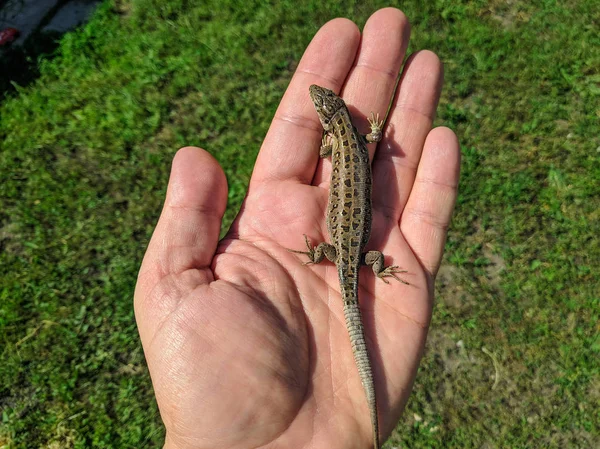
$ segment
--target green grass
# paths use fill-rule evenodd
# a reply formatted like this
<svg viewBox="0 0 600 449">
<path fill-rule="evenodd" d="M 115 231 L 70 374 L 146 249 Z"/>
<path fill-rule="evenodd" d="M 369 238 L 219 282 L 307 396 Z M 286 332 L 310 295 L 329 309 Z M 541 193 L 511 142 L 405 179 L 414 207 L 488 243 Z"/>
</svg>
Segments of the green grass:
<svg viewBox="0 0 600 449">
<path fill-rule="evenodd" d="M 259 2 L 160 0 L 108 0 L 85 27 L 64 36 L 54 56 L 42 58 L 34 68 L 40 77 L 10 91 L 0 104 L 0 448 L 160 447 L 164 437 L 133 317 L 132 296 L 137 270 L 162 204 L 171 158 L 178 147 L 192 144 L 207 148 L 225 168 L 230 188 L 226 225 L 231 222 L 242 200 L 260 143 L 302 52 L 320 25 L 336 16 L 347 16 L 362 26 L 370 13 L 384 4 L 378 1 L 356 2 L 349 9 L 329 2 L 285 2 L 268 7 Z M 400 4 L 413 24 L 412 50 L 430 48 L 445 62 L 446 83 L 437 121 L 456 130 L 464 150 L 460 194 L 437 287 L 437 301 L 427 350 L 407 409 L 387 448 L 590 448 L 600 445 L 600 311 L 600 186 L 600 14 L 595 1 L 407 1 Z M 0 86 L 8 86 L 5 71 Z"/>
</svg>

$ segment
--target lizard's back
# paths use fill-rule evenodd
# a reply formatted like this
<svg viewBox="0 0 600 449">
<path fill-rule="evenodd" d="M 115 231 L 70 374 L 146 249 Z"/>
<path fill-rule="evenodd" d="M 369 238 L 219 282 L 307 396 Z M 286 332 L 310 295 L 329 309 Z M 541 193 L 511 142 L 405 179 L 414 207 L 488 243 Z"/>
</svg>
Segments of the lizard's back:
<svg viewBox="0 0 600 449">
<path fill-rule="evenodd" d="M 371 201 L 372 178 L 368 150 L 364 141 L 352 124 L 348 110 L 345 105 L 332 120 L 335 124 L 333 130 L 337 145 L 332 152 L 332 169 L 327 218 L 328 233 L 337 255 L 336 265 L 338 271 L 346 324 L 349 335 L 354 357 L 366 395 L 371 414 L 374 436 L 374 446 L 379 449 L 379 436 L 376 398 L 371 364 L 369 359 L 361 313 L 358 301 L 358 282 L 362 253 L 370 237 L 372 216 Z"/>
<path fill-rule="evenodd" d="M 366 142 L 379 142 L 382 137 L 381 129 L 384 123 L 373 115 L 370 117 L 371 132 L 363 137 L 352 124 L 349 112 L 343 100 L 330 90 L 312 84 L 310 88 L 310 95 L 324 130 L 324 136 L 320 151 L 321 157 L 332 156 L 332 170 L 327 213 L 327 226 L 331 243 L 322 242 L 314 248 L 305 234 L 307 251 L 291 251 L 307 255 L 312 263 L 319 263 L 326 257 L 335 263 L 338 271 L 346 324 L 350 338 L 354 357 L 366 396 L 371 416 L 374 447 L 379 449 L 379 431 L 377 409 L 373 372 L 368 354 L 361 314 L 358 301 L 358 286 L 359 268 L 363 262 L 371 266 L 374 272 L 379 278 L 392 277 L 404 283 L 395 273 L 405 272 L 396 266 L 384 267 L 384 255 L 378 251 L 369 251 L 363 256 L 363 251 L 370 237 L 372 216 L 371 201 L 372 175 Z"/>
</svg>

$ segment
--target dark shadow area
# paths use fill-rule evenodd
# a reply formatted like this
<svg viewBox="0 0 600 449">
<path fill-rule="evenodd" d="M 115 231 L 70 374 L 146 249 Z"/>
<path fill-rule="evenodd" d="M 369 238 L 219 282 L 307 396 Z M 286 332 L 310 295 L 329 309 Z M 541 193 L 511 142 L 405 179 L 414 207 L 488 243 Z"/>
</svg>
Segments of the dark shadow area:
<svg viewBox="0 0 600 449">
<path fill-rule="evenodd" d="M 58 42 L 63 33 L 56 32 L 34 32 L 26 41 L 22 46 L 15 46 L 5 50 L 0 56 L 0 103 L 10 94 L 16 91 L 15 85 L 22 87 L 27 86 L 39 76 L 39 66 L 38 61 L 42 58 L 52 58 L 54 52 L 58 46 Z"/>
<path fill-rule="evenodd" d="M 0 105 L 6 97 L 16 91 L 16 86 L 25 87 L 39 77 L 39 60 L 52 58 L 59 44 L 59 39 L 65 33 L 54 31 L 41 31 L 52 19 L 70 0 L 60 0 L 47 12 L 34 31 L 30 34 L 22 45 L 10 45 L 4 48 L 0 48 Z M 0 0 L 0 11 L 4 5 L 9 3 L 9 0 Z"/>
</svg>

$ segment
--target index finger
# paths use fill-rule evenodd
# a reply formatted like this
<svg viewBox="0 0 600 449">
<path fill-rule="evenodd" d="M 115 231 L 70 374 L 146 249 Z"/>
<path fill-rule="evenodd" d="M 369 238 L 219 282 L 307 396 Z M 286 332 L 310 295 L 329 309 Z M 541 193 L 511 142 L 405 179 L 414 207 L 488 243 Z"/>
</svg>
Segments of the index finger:
<svg viewBox="0 0 600 449">
<path fill-rule="evenodd" d="M 356 25 L 350 20 L 338 18 L 330 21 L 321 27 L 307 48 L 277 110 L 259 153 L 251 180 L 251 184 L 272 180 L 297 179 L 301 182 L 308 184 L 312 181 L 319 157 L 317 145 L 322 133 L 322 129 L 308 94 L 308 89 L 311 84 L 326 85 L 339 92 L 352 65 L 360 42 L 360 33 Z"/>
</svg>

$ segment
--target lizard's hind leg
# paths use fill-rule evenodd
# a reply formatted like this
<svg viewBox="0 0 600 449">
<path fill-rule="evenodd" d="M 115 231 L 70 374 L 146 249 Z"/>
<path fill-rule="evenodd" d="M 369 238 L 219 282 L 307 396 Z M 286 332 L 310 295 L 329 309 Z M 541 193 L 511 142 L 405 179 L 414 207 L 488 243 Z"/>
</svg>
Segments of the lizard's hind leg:
<svg viewBox="0 0 600 449">
<path fill-rule="evenodd" d="M 370 251 L 363 254 L 363 261 L 365 265 L 370 265 L 375 275 L 380 278 L 386 283 L 390 283 L 384 278 L 388 277 L 392 277 L 401 282 L 409 286 L 409 283 L 396 275 L 398 273 L 405 273 L 408 271 L 399 269 L 400 267 L 394 265 L 386 267 L 384 265 L 384 257 L 382 253 L 378 251 Z"/>
<path fill-rule="evenodd" d="M 335 263 L 336 257 L 336 251 L 334 246 L 325 242 L 319 243 L 317 247 L 313 247 L 310 241 L 306 235 L 304 235 L 307 248 L 307 251 L 301 251 L 290 249 L 288 251 L 295 253 L 308 255 L 309 260 L 302 265 L 317 264 L 321 262 L 326 257 L 330 261 Z"/>
</svg>

